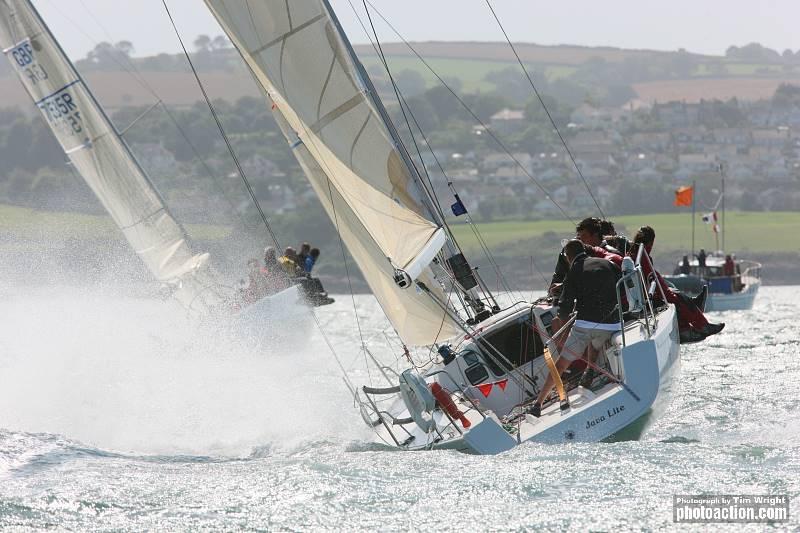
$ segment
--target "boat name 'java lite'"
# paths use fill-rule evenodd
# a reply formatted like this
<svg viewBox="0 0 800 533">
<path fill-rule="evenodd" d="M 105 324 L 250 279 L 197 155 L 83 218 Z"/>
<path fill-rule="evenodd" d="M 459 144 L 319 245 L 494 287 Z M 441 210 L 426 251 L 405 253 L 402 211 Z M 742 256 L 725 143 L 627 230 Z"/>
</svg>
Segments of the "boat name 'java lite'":
<svg viewBox="0 0 800 533">
<path fill-rule="evenodd" d="M 605 421 L 610 418 L 624 411 L 625 407 L 624 405 L 620 405 L 615 407 L 607 409 L 607 413 L 596 418 L 592 420 L 587 420 L 585 429 L 589 429 L 600 423 Z"/>
</svg>

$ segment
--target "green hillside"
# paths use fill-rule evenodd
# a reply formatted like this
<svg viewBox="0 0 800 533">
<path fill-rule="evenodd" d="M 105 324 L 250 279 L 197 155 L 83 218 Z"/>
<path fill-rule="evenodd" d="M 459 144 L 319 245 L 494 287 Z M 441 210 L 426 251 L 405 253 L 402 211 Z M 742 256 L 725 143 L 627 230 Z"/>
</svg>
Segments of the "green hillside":
<svg viewBox="0 0 800 533">
<path fill-rule="evenodd" d="M 750 252 L 763 253 L 777 253 L 790 251 L 798 246 L 786 242 L 786 237 L 800 234 L 800 212 L 727 212 L 726 217 L 726 250 L 736 253 Z M 691 219 L 689 213 L 675 214 L 660 214 L 611 217 L 620 230 L 631 237 L 641 225 L 651 225 L 657 233 L 656 247 L 661 250 L 687 250 L 691 248 Z M 483 238 L 492 249 L 511 249 L 517 243 L 542 237 L 548 230 L 556 233 L 553 238 L 571 237 L 573 225 L 566 221 L 504 221 L 502 222 L 479 223 L 477 227 Z M 715 241 L 711 226 L 703 224 L 698 213 L 696 225 L 696 238 L 695 249 L 715 250 Z M 466 224 L 454 225 L 454 231 L 462 246 L 469 250 L 476 250 L 480 247 L 471 229 Z M 522 256 L 530 254 L 529 250 L 519 252 Z"/>
</svg>

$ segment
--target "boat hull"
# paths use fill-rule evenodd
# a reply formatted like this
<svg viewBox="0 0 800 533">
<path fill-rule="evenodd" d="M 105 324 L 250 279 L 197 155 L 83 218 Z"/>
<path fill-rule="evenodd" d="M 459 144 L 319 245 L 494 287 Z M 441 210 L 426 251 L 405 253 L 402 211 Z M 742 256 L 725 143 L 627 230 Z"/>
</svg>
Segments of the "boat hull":
<svg viewBox="0 0 800 533">
<path fill-rule="evenodd" d="M 557 404 L 544 411 L 540 418 L 526 417 L 527 424 L 520 425 L 520 440 L 547 443 L 570 442 L 594 442 L 612 439 L 638 438 L 647 428 L 668 406 L 680 366 L 677 320 L 674 307 L 670 308 L 661 314 L 656 331 L 649 339 L 631 343 L 621 350 L 619 357 L 624 374 L 624 385 L 610 384 L 593 393 L 582 388 L 575 389 L 570 395 L 571 409 L 562 412 Z"/>
<path fill-rule="evenodd" d="M 671 305 L 657 314 L 655 325 L 651 319 L 649 332 L 643 320 L 626 325 L 624 340 L 621 333 L 616 334 L 606 355 L 616 374 L 622 377 L 622 384 L 611 381 L 593 391 L 579 386 L 569 391 L 570 408 L 562 412 L 557 401 L 547 406 L 538 418 L 527 415 L 501 421 L 495 413 L 502 416 L 509 410 L 488 407 L 492 395 L 522 397 L 521 391 L 515 389 L 509 380 L 501 390 L 486 396 L 480 403 L 484 409 L 483 415 L 462 401 L 461 406 L 471 425 L 468 429 L 436 409 L 432 415 L 440 434 L 426 433 L 413 423 L 404 425 L 403 440 L 391 436 L 392 423 L 383 418 L 383 428 L 377 427 L 380 440 L 408 450 L 437 449 L 454 449 L 470 453 L 485 454 L 499 453 L 524 442 L 554 443 L 577 442 L 592 442 L 638 438 L 668 407 L 680 368 L 680 352 L 676 309 Z M 436 379 L 449 390 L 459 390 L 459 382 L 468 377 L 458 376 L 454 368 L 437 372 Z M 409 420 L 409 413 L 401 399 L 386 412 L 394 412 L 394 421 Z"/>
<path fill-rule="evenodd" d="M 709 293 L 706 304 L 705 311 L 747 310 L 752 309 L 756 295 L 760 287 L 760 280 L 755 280 L 747 285 L 741 292 L 728 294 L 722 293 Z"/>
</svg>

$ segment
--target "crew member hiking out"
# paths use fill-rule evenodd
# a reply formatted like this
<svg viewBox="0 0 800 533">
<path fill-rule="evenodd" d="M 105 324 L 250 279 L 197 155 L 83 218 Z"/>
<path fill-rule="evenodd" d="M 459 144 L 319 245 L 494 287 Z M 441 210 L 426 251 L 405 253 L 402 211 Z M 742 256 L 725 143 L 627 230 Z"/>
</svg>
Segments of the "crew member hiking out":
<svg viewBox="0 0 800 533">
<path fill-rule="evenodd" d="M 563 373 L 572 362 L 582 357 L 584 352 L 590 345 L 599 350 L 609 341 L 613 333 L 621 329 L 616 310 L 617 302 L 616 285 L 621 276 L 620 269 L 607 259 L 590 257 L 586 254 L 584 244 L 579 240 L 575 239 L 568 242 L 564 248 L 565 256 L 570 265 L 561 292 L 558 315 L 553 321 L 553 330 L 557 332 L 575 308 L 577 312 L 576 320 L 560 352 L 554 339 L 548 342 L 548 348 L 556 359 L 556 367 L 558 374 Z M 555 380 L 551 372 L 547 378 L 530 412 L 537 417 L 541 415 L 542 404 L 553 388 Z"/>
<path fill-rule="evenodd" d="M 660 286 L 660 290 L 656 290 L 654 296 L 656 300 L 661 300 L 662 291 L 667 302 L 676 306 L 681 343 L 690 343 L 702 341 L 707 337 L 719 333 L 725 327 L 724 323 L 710 324 L 703 313 L 691 299 L 681 292 L 677 292 L 670 287 L 659 273 L 654 269 L 650 259 L 656 235 L 654 229 L 649 226 L 643 226 L 638 230 L 634 240 L 634 244 L 629 254 L 634 260 L 637 256 L 639 246 L 644 246 L 647 253 L 643 255 L 642 264 L 642 273 L 649 284 L 654 279 Z"/>
</svg>

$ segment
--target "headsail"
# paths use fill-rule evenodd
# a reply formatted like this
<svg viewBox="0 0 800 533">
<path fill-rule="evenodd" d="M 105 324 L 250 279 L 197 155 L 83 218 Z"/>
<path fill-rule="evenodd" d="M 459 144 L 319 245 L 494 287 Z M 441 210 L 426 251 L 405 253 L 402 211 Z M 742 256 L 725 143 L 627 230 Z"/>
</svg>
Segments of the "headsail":
<svg viewBox="0 0 800 533">
<path fill-rule="evenodd" d="M 213 291 L 207 291 L 211 280 L 205 280 L 208 254 L 194 254 L 180 225 L 172 218 L 159 195 L 33 6 L 28 0 L 0 0 L 0 44 L 27 91 L 41 112 L 70 161 L 91 188 L 146 266 L 159 281 L 179 285 L 178 298 L 193 307 L 215 305 Z"/>
<path fill-rule="evenodd" d="M 387 316 L 405 342 L 418 345 L 428 344 L 457 335 L 462 331 L 455 319 L 443 311 L 448 299 L 427 266 L 444 243 L 444 232 L 433 221 L 422 201 L 420 192 L 378 112 L 366 92 L 366 87 L 325 2 L 321 0 L 294 2 L 275 0 L 245 3 L 238 0 L 204 0 L 248 64 L 258 81 L 273 101 L 273 109 L 283 131 L 328 214 L 337 225 L 342 237 Z M 410 273 L 431 291 L 426 292 L 416 287 L 402 288 L 392 279 L 398 269 Z"/>
</svg>

